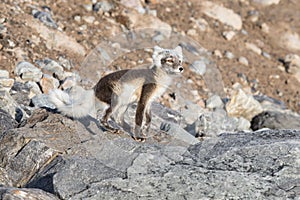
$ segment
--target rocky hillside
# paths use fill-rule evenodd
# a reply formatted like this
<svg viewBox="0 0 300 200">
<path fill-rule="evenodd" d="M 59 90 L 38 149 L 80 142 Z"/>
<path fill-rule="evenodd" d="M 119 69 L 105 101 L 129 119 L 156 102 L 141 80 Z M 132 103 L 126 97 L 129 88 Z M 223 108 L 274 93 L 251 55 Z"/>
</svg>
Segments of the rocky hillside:
<svg viewBox="0 0 300 200">
<path fill-rule="evenodd" d="M 299 96 L 300 74 L 300 39 L 299 14 L 300 4 L 295 0 L 237 0 L 229 1 L 213 0 L 209 1 L 153 0 L 117 0 L 57 1 L 5 0 L 0 3 L 0 187 L 0 199 L 300 199 L 300 151 L 300 100 Z M 57 112 L 56 108 L 48 99 L 49 90 L 57 89 L 69 92 L 75 84 L 89 90 L 104 75 L 120 69 L 147 67 L 151 64 L 154 45 L 172 49 L 179 44 L 183 49 L 185 71 L 151 107 L 153 119 L 145 144 L 134 141 L 127 130 L 118 135 L 105 130 L 98 120 L 104 113 L 101 109 L 88 117 L 77 120 L 66 117 Z M 135 104 L 126 111 L 125 120 L 133 128 Z"/>
</svg>

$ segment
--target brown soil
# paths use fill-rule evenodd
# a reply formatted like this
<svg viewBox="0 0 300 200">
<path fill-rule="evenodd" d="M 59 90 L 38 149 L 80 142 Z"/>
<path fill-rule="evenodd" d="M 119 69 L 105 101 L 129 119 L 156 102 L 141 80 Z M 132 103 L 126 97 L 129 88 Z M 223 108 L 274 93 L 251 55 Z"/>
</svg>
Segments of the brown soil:
<svg viewBox="0 0 300 200">
<path fill-rule="evenodd" d="M 280 46 L 277 41 L 280 36 L 281 32 L 277 31 L 267 34 L 262 31 L 261 26 L 264 22 L 275 30 L 284 30 L 285 25 L 300 35 L 300 5 L 297 0 L 291 0 L 281 1 L 279 5 L 263 6 L 254 4 L 249 0 L 234 0 L 230 1 L 214 0 L 213 1 L 233 10 L 243 18 L 243 28 L 248 34 L 238 33 L 231 41 L 227 41 L 222 35 L 223 31 L 231 30 L 230 28 L 206 16 L 201 12 L 197 0 L 184 1 L 180 0 L 158 0 L 143 4 L 151 9 L 157 10 L 157 17 L 171 25 L 174 30 L 185 33 L 195 25 L 191 19 L 204 18 L 208 23 L 209 29 L 205 31 L 197 30 L 196 36 L 190 36 L 208 50 L 212 52 L 218 50 L 223 53 L 228 50 L 235 55 L 235 59 L 220 58 L 212 56 L 222 74 L 223 80 L 226 88 L 231 88 L 234 83 L 239 82 L 245 85 L 245 80 L 240 79 L 242 75 L 249 86 L 258 85 L 252 89 L 253 94 L 264 94 L 287 103 L 287 107 L 300 113 L 300 83 L 291 74 L 286 72 L 280 60 L 290 53 L 300 54 L 300 52 L 294 52 Z M 122 31 L 121 24 L 126 26 L 127 20 L 120 15 L 126 9 L 115 0 L 116 7 L 110 13 L 106 14 L 99 12 L 88 11 L 83 7 L 92 3 L 87 0 L 83 1 L 79 0 L 68 1 L 62 0 L 53 1 L 47 0 L 42 1 L 4 0 L 0 5 L 0 14 L 1 24 L 8 30 L 0 35 L 0 69 L 7 69 L 13 77 L 13 71 L 18 61 L 27 60 L 33 63 L 40 59 L 49 58 L 57 60 L 59 56 L 63 56 L 70 60 L 77 69 L 85 57 L 76 55 L 69 51 L 64 51 L 49 49 L 46 45 L 46 41 L 34 30 L 28 25 L 28 19 L 41 23 L 31 15 L 33 6 L 39 9 L 44 6 L 51 8 L 52 16 L 54 20 L 65 34 L 73 38 L 85 48 L 87 52 L 95 48 L 100 41 L 111 37 L 111 33 L 116 33 Z M 244 47 L 244 42 L 252 42 L 271 55 L 270 59 L 248 50 Z M 74 20 L 75 15 L 86 16 L 94 16 L 99 23 L 87 23 L 82 20 L 78 22 Z M 248 13 L 253 10 L 258 11 L 259 15 L 258 21 L 252 22 Z M 246 57 L 250 63 L 247 67 L 237 61 L 240 56 Z M 83 23 L 87 26 L 85 30 L 79 30 Z M 14 45 L 10 45 L 8 41 L 12 41 Z M 129 61 L 135 60 L 129 56 Z"/>
</svg>

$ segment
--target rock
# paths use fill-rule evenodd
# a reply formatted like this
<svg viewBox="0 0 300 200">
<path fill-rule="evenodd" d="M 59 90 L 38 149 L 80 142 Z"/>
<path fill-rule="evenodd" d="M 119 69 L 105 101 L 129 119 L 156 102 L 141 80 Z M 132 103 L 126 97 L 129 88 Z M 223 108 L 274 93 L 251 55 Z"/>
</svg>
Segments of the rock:
<svg viewBox="0 0 300 200">
<path fill-rule="evenodd" d="M 246 48 L 250 50 L 259 55 L 263 54 L 262 53 L 262 50 L 254 44 L 252 43 L 250 43 L 246 42 L 245 45 Z"/>
<path fill-rule="evenodd" d="M 210 17 L 219 21 L 226 25 L 230 26 L 237 30 L 240 30 L 242 27 L 242 20 L 240 16 L 241 15 L 235 14 L 233 10 L 226 8 L 222 6 L 209 1 L 203 1 L 205 2 L 201 2 L 202 10 L 203 13 L 209 17 Z"/>
<path fill-rule="evenodd" d="M 300 129 L 300 116 L 296 114 L 292 114 L 276 112 L 277 111 L 264 111 L 253 118 L 251 122 L 251 128 L 252 130 L 256 130 L 264 128 L 275 129 Z"/>
<path fill-rule="evenodd" d="M 64 74 L 64 70 L 62 66 L 60 64 L 53 60 L 47 58 L 42 61 L 39 61 L 37 62 L 42 69 L 43 73 L 49 74 L 50 75 L 54 77 L 60 79 L 58 80 L 63 80 L 65 78 Z"/>
<path fill-rule="evenodd" d="M 146 29 L 150 31 L 156 31 L 160 33 L 165 39 L 170 37 L 172 30 L 171 26 L 165 22 L 162 21 L 158 18 L 151 15 L 143 15 L 139 13 L 134 10 L 129 10 L 125 13 L 122 13 L 122 17 L 126 19 L 127 23 L 125 26 L 129 26 L 130 29 Z"/>
<path fill-rule="evenodd" d="M 270 28 L 266 23 L 262 23 L 261 26 L 262 31 L 266 33 L 269 33 L 270 32 Z"/>
<path fill-rule="evenodd" d="M 58 26 L 52 18 L 51 13 L 43 11 L 39 11 L 34 9 L 33 11 L 32 9 L 32 14 L 34 17 L 35 18 L 39 19 L 41 22 L 47 26 L 51 27 L 52 28 L 57 29 L 58 27 Z"/>
<path fill-rule="evenodd" d="M 12 129 L 16 127 L 17 126 L 17 122 L 14 119 L 9 113 L 4 110 L 0 109 L 0 135 L 6 131 L 10 129 Z M 1 175 L 0 176 L 0 186 L 1 184 Z M 1 171 L 1 167 L 0 170 Z M 0 173 L 1 174 L 1 172 Z"/>
<path fill-rule="evenodd" d="M 187 31 L 187 35 L 194 36 L 198 35 L 197 34 L 197 31 L 194 29 L 190 29 Z"/>
<path fill-rule="evenodd" d="M 58 152 L 50 148 L 40 141 L 29 139 L 31 138 L 24 138 L 20 132 L 13 130 L 9 130 L 2 134 L 0 145 L 0 157 L 2 161 L 0 167 L 5 168 L 14 186 L 18 187 L 23 186 L 29 181 L 36 172 L 55 157 Z"/>
<path fill-rule="evenodd" d="M 30 19 L 27 19 L 26 21 L 29 27 L 30 27 L 39 34 L 41 38 L 43 38 L 46 42 L 46 46 L 47 48 L 53 50 L 51 49 L 57 50 L 61 52 L 67 52 L 75 54 L 79 56 L 85 56 L 86 54 L 85 48 L 76 41 L 75 39 L 68 36 L 62 32 L 58 31 L 59 30 L 50 29 L 45 26 Z"/>
<path fill-rule="evenodd" d="M 233 31 L 226 31 L 222 33 L 222 34 L 225 39 L 231 41 L 229 40 L 233 40 L 231 39 L 237 34 Z"/>
<path fill-rule="evenodd" d="M 246 66 L 250 65 L 249 64 L 249 63 L 247 59 L 248 58 L 243 57 L 239 57 L 238 61 L 242 64 Z"/>
<path fill-rule="evenodd" d="M 46 94 L 38 94 L 34 96 L 31 100 L 32 104 L 36 107 L 39 108 L 43 108 L 56 109 L 55 105 L 51 103 L 48 99 L 48 95 Z"/>
<path fill-rule="evenodd" d="M 216 57 L 220 58 L 224 57 L 223 56 L 220 50 L 214 50 L 213 53 Z"/>
<path fill-rule="evenodd" d="M 1 187 L 6 186 L 10 186 L 8 187 L 12 186 L 12 183 L 5 169 L 4 169 L 0 167 L 0 198 L 2 199 L 4 198 L 1 198 Z"/>
<path fill-rule="evenodd" d="M 201 31 L 207 31 L 209 27 L 209 25 L 207 21 L 203 18 L 199 18 L 197 19 L 191 18 L 191 20 L 195 23 L 194 28 L 196 28 Z"/>
<path fill-rule="evenodd" d="M 18 63 L 15 69 L 15 72 L 14 72 L 17 76 L 21 77 L 22 80 L 26 81 L 30 81 L 39 82 L 42 76 L 42 74 L 41 70 L 36 67 L 30 63 L 25 61 L 23 61 Z"/>
<path fill-rule="evenodd" d="M 300 57 L 296 54 L 288 54 L 290 55 L 286 55 L 285 60 L 284 58 L 285 69 L 287 72 L 293 74 L 296 79 L 300 82 Z"/>
<path fill-rule="evenodd" d="M 273 4 L 277 5 L 275 4 L 279 4 L 280 0 L 252 0 L 253 2 L 261 4 L 265 6 L 268 6 Z"/>
<path fill-rule="evenodd" d="M 60 64 L 63 68 L 67 70 L 71 70 L 72 66 L 73 68 L 72 64 L 73 66 L 72 62 L 64 57 L 61 56 L 58 58 L 59 66 Z"/>
<path fill-rule="evenodd" d="M 145 12 L 145 10 L 140 0 L 121 0 L 120 3 L 127 7 L 132 8 L 138 11 L 139 13 L 144 14 Z"/>
<path fill-rule="evenodd" d="M 52 194 L 51 194 L 39 189 L 23 188 L 5 187 L 0 187 L 0 198 L 4 200 L 4 199 L 19 200 L 30 200 L 28 199 L 35 200 L 41 200 L 39 199 L 48 200 L 59 200 L 59 198 Z"/>
<path fill-rule="evenodd" d="M 44 74 L 42 79 L 41 79 L 39 83 L 40 83 L 41 88 L 43 92 L 43 93 L 48 94 L 50 90 L 57 89 L 59 86 L 59 81 L 53 77 L 46 74 Z"/>
<path fill-rule="evenodd" d="M 106 0 L 102 0 L 99 2 L 95 2 L 97 3 L 93 4 L 93 11 L 97 12 L 101 10 L 103 12 L 110 12 L 113 8 L 114 10 L 115 6 L 112 2 Z"/>
<path fill-rule="evenodd" d="M 14 79 L 6 78 L 0 78 L 0 90 L 5 89 L 3 90 L 9 91 L 12 87 L 14 83 Z"/>
<path fill-rule="evenodd" d="M 27 81 L 24 85 L 24 83 L 18 82 L 16 81 L 11 89 L 10 93 L 13 98 L 16 102 L 18 104 L 22 106 L 29 106 L 30 102 L 29 94 L 30 92 L 30 88 L 28 86 Z"/>
<path fill-rule="evenodd" d="M 229 59 L 233 59 L 235 57 L 233 53 L 229 51 L 225 51 L 225 57 Z"/>
<path fill-rule="evenodd" d="M 264 131 L 249 133 L 223 134 L 215 138 L 210 138 L 188 148 L 176 146 L 145 144 L 138 148 L 134 145 L 129 145 L 128 139 L 118 140 L 118 147 L 127 148 L 125 152 L 131 154 L 135 154 L 130 163 L 124 166 L 125 170 L 119 171 L 114 168 L 107 167 L 111 161 L 116 161 L 114 155 L 110 157 L 104 163 L 94 158 L 70 156 L 66 158 L 58 157 L 54 160 L 35 177 L 29 187 L 40 187 L 44 190 L 54 193 L 62 199 L 111 199 L 112 195 L 116 199 L 178 199 L 178 193 L 182 197 L 188 199 L 205 199 L 209 197 L 214 199 L 241 198 L 250 199 L 254 197 L 258 199 L 286 199 L 300 195 L 300 191 L 297 189 L 299 166 L 298 161 L 300 153 L 299 149 L 300 141 L 300 132 L 295 130 L 275 131 Z"/>
<path fill-rule="evenodd" d="M 0 108 L 4 110 L 5 112 L 9 113 L 10 116 L 14 119 L 19 122 L 26 118 L 27 116 L 26 112 L 21 108 L 7 91 L 0 91 Z"/>
<path fill-rule="evenodd" d="M 251 121 L 253 117 L 262 112 L 263 110 L 261 106 L 258 101 L 255 100 L 252 95 L 249 95 L 245 93 L 242 89 L 237 89 L 239 90 L 235 91 L 231 98 L 230 102 L 226 105 L 226 109 L 228 113 L 229 116 L 236 117 L 243 117 L 248 120 Z"/>
<path fill-rule="evenodd" d="M 35 96 L 42 93 L 42 90 L 41 92 L 39 85 L 35 82 L 29 81 L 25 83 L 26 87 L 30 89 L 29 90 L 28 98 L 31 99 Z"/>
<path fill-rule="evenodd" d="M 207 99 L 206 102 L 206 107 L 210 109 L 221 108 L 225 107 L 224 106 L 224 104 L 221 98 L 217 95 L 213 95 Z"/>
<path fill-rule="evenodd" d="M 211 61 L 205 57 L 201 57 L 200 59 L 195 61 L 189 66 L 191 70 L 192 71 L 202 76 L 205 74 L 207 66 L 208 65 L 212 62 Z"/>
<path fill-rule="evenodd" d="M 300 38 L 298 33 L 294 32 L 286 32 L 285 30 L 285 33 L 281 35 L 280 39 L 279 40 L 282 45 L 283 46 L 289 50 L 295 50 L 299 51 L 300 49 Z"/>
<path fill-rule="evenodd" d="M 0 70 L 0 78 L 9 78 L 9 72 L 6 70 Z"/>
<path fill-rule="evenodd" d="M 271 59 L 271 55 L 268 53 L 263 51 L 262 54 L 265 58 L 270 59 Z"/>
<path fill-rule="evenodd" d="M 95 19 L 95 17 L 93 16 L 83 16 L 82 18 L 86 23 L 90 24 L 94 23 Z"/>
</svg>

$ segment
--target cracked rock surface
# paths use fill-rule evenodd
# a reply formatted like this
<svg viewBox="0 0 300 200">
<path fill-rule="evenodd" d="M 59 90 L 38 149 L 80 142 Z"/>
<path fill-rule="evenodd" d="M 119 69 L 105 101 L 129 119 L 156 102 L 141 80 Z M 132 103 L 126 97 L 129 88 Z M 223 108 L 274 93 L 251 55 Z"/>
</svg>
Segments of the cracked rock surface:
<svg viewBox="0 0 300 200">
<path fill-rule="evenodd" d="M 30 126 L 10 130 L 1 134 L 0 141 L 1 169 L 0 180 L 2 185 L 0 192 L 1 199 L 11 197 L 11 199 L 26 199 L 25 194 L 35 195 L 35 199 L 192 199 L 296 199 L 300 197 L 300 130 L 264 130 L 253 132 L 225 133 L 215 137 L 205 139 L 194 145 L 170 142 L 164 144 L 149 140 L 144 143 L 139 143 L 124 135 L 114 135 L 102 131 L 91 121 L 87 123 L 72 120 L 57 114 L 47 113 L 47 115 L 39 118 L 38 122 L 33 121 L 44 112 L 38 112 L 33 119 L 29 118 Z"/>
</svg>

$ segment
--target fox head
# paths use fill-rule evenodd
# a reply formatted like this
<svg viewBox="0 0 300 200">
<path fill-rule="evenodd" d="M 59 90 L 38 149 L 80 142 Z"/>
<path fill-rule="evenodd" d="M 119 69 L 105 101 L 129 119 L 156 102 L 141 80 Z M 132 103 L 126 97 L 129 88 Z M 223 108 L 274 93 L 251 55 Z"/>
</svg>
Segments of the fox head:
<svg viewBox="0 0 300 200">
<path fill-rule="evenodd" d="M 181 73 L 183 72 L 182 59 L 183 61 L 182 48 L 179 46 L 175 47 L 177 48 L 171 49 L 164 49 L 160 47 L 156 46 L 155 45 L 153 54 L 152 56 L 154 64 L 156 67 L 160 68 L 169 74 L 176 74 Z"/>
</svg>

